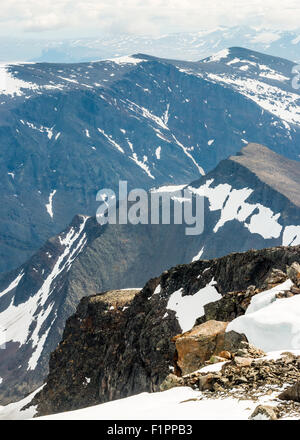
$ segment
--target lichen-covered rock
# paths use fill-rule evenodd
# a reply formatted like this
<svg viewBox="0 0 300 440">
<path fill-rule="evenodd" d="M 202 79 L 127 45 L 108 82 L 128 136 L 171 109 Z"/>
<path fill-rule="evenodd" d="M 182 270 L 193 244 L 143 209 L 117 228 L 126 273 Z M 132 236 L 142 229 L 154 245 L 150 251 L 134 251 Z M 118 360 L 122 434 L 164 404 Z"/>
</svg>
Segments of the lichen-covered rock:
<svg viewBox="0 0 300 440">
<path fill-rule="evenodd" d="M 243 357 L 248 358 L 259 358 L 265 356 L 266 354 L 264 351 L 256 347 L 252 344 L 242 340 L 238 348 L 234 353 L 235 356 Z"/>
<path fill-rule="evenodd" d="M 249 419 L 254 420 L 276 420 L 278 419 L 277 414 L 276 408 L 275 408 L 271 406 L 264 405 L 260 405 L 256 407 L 256 408 L 249 418 Z"/>
<path fill-rule="evenodd" d="M 272 268 L 268 274 L 264 282 L 263 288 L 268 289 L 269 289 L 287 280 L 288 277 L 286 273 L 279 269 L 273 268 Z"/>
<path fill-rule="evenodd" d="M 191 330 L 183 334 L 178 335 L 172 340 L 175 342 L 177 353 L 177 367 L 183 376 L 197 370 L 208 360 L 215 354 L 217 355 L 224 347 L 224 337 L 228 322 L 209 321 L 201 325 L 195 327 Z"/>
<path fill-rule="evenodd" d="M 241 357 L 237 356 L 234 358 L 234 362 L 237 367 L 247 367 L 252 365 L 253 359 L 251 358 Z"/>
<path fill-rule="evenodd" d="M 184 385 L 184 380 L 176 375 L 171 373 L 172 374 L 169 374 L 160 386 L 160 391 L 166 391 L 170 389 L 175 387 L 179 387 Z"/>
<path fill-rule="evenodd" d="M 217 373 L 207 373 L 209 374 L 201 375 L 199 378 L 198 384 L 200 392 L 201 391 L 214 391 L 215 389 L 215 385 L 217 384 L 217 380 L 221 378 L 221 375 Z"/>
<path fill-rule="evenodd" d="M 291 266 L 287 268 L 287 273 L 288 277 L 292 280 L 297 287 L 300 287 L 300 264 L 297 262 L 293 262 Z"/>
<path fill-rule="evenodd" d="M 279 395 L 279 399 L 284 400 L 291 400 L 296 402 L 300 402 L 300 381 L 294 385 L 288 388 Z"/>
</svg>

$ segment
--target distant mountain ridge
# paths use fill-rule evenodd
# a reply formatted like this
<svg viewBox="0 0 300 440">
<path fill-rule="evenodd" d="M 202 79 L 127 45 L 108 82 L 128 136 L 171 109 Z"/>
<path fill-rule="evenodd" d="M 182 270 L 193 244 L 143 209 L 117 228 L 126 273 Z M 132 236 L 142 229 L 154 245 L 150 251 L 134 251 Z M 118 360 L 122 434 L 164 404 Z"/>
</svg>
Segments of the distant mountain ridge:
<svg viewBox="0 0 300 440">
<path fill-rule="evenodd" d="M 269 149 L 260 145 L 251 144 L 251 148 L 243 148 L 242 153 L 231 157 L 229 159 L 238 163 L 252 171 L 262 181 L 289 199 L 294 204 L 298 207 L 300 207 L 300 195 L 299 191 L 300 185 L 300 168 L 298 162 L 291 161 L 270 151 Z"/>
<path fill-rule="evenodd" d="M 144 285 L 147 280 L 176 265 L 206 259 L 221 257 L 230 253 L 275 246 L 300 246 L 300 209 L 297 200 L 293 204 L 294 186 L 298 184 L 300 162 L 282 158 L 267 148 L 256 144 L 249 144 L 239 154 L 221 162 L 216 169 L 187 186 L 191 192 L 203 195 L 205 200 L 205 225 L 203 234 L 196 236 L 185 236 L 185 225 L 113 225 L 99 226 L 94 217 L 76 216 L 70 226 L 63 232 L 49 240 L 31 259 L 14 271 L 0 275 L 0 322 L 7 335 L 7 350 L 0 350 L 0 376 L 2 380 L 0 388 L 0 402 L 7 402 L 20 397 L 40 385 L 46 373 L 49 354 L 60 340 L 65 321 L 75 308 L 82 297 L 111 289 L 138 288 Z M 261 172 L 263 162 L 266 169 L 273 173 L 272 177 Z M 281 180 L 286 185 L 280 193 L 276 183 Z M 165 187 L 155 191 L 172 191 Z"/>
<path fill-rule="evenodd" d="M 36 62 L 53 62 L 57 63 L 68 62 L 85 62 L 121 56 L 139 52 L 144 52 L 153 55 L 167 58 L 186 59 L 193 61 L 199 60 L 219 50 L 238 45 L 275 56 L 280 56 L 297 62 L 300 61 L 299 51 L 300 39 L 300 29 L 291 31 L 279 30 L 242 26 L 234 26 L 230 27 L 220 26 L 213 29 L 188 32 L 167 33 L 155 36 L 147 35 L 136 36 L 132 35 L 101 35 L 97 38 L 80 38 L 56 41 L 3 39 L 1 40 L 1 60 L 24 60 L 24 55 L 28 61 L 32 60 Z"/>
</svg>

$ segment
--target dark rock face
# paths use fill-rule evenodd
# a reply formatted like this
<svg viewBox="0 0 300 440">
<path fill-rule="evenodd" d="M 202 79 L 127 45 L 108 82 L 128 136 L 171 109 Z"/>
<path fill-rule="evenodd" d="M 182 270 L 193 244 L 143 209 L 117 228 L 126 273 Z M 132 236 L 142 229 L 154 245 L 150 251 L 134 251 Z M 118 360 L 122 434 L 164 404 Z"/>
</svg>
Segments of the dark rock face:
<svg viewBox="0 0 300 440">
<path fill-rule="evenodd" d="M 131 291 L 119 292 L 120 301 L 115 303 L 115 291 L 83 299 L 80 304 L 75 315 L 68 320 L 62 341 L 55 352 L 51 355 L 49 366 L 54 373 L 49 376 L 49 382 L 41 393 L 41 414 L 52 413 L 94 404 L 138 393 L 142 390 L 150 392 L 158 390 L 160 384 L 169 372 L 169 366 L 174 352 L 174 345 L 171 341 L 171 336 L 179 332 L 180 328 L 174 318 L 170 320 L 163 320 L 164 309 L 152 308 L 156 301 L 149 301 L 149 297 L 153 292 L 159 280 L 152 280 L 142 291 L 133 295 Z M 48 402 L 48 392 L 52 397 Z M 42 398 L 47 396 L 47 400 Z"/>
<path fill-rule="evenodd" d="M 69 276 L 69 271 L 73 262 L 89 243 L 92 240 L 102 233 L 101 228 L 94 228 L 94 223 L 87 218 L 79 215 L 75 217 L 69 227 L 59 235 L 48 240 L 38 253 L 33 256 L 27 263 L 17 270 L 10 273 L 0 280 L 1 292 L 0 304 L 1 326 L 6 343 L 0 351 L 0 375 L 2 382 L 0 389 L 0 401 L 5 404 L 23 397 L 34 390 L 41 384 L 47 370 L 49 361 L 49 353 L 55 349 L 64 329 L 66 319 L 71 315 L 83 295 L 80 290 L 73 291 Z"/>
<path fill-rule="evenodd" d="M 145 391 L 158 391 L 160 386 L 174 365 L 175 346 L 172 338 L 182 332 L 175 311 L 168 308 L 169 299 L 174 292 L 182 288 L 182 296 L 193 295 L 208 284 L 214 279 L 217 283 L 215 287 L 223 296 L 229 291 L 245 290 L 249 284 L 262 287 L 267 279 L 271 269 L 285 270 L 286 266 L 300 260 L 300 247 L 280 247 L 231 255 L 210 261 L 201 261 L 186 265 L 181 265 L 163 273 L 161 277 L 150 280 L 139 293 L 118 292 L 118 301 L 114 299 L 114 293 L 101 294 L 82 299 L 76 313 L 67 322 L 62 341 L 50 357 L 50 371 L 45 387 L 34 399 L 32 404 L 37 405 L 39 415 L 78 408 L 127 396 Z"/>
<path fill-rule="evenodd" d="M 299 380 L 296 384 L 290 387 L 283 392 L 277 397 L 282 400 L 291 400 L 296 402 L 300 402 L 300 384 Z M 300 360 L 298 358 L 298 367 L 299 365 Z"/>
</svg>

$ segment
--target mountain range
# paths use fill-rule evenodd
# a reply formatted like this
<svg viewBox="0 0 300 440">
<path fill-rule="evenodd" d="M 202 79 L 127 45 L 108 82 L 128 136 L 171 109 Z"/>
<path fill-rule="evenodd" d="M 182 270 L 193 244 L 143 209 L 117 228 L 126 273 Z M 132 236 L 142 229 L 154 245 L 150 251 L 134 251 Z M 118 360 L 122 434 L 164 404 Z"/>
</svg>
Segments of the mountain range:
<svg viewBox="0 0 300 440">
<path fill-rule="evenodd" d="M 3 64 L 0 68 L 0 106 L 1 178 L 0 251 L 0 271 L 5 272 L 17 268 L 35 253 L 47 239 L 63 230 L 77 213 L 92 217 L 97 210 L 96 193 L 101 188 L 117 189 L 119 180 L 127 180 L 129 188 L 141 187 L 148 190 L 167 184 L 188 184 L 214 169 L 220 161 L 236 153 L 249 142 L 262 144 L 289 159 L 299 160 L 300 122 L 299 91 L 292 86 L 294 62 L 233 46 L 199 62 L 176 61 L 142 54 L 105 61 L 74 64 L 29 63 Z"/>
<path fill-rule="evenodd" d="M 270 55 L 279 56 L 298 62 L 300 61 L 299 51 L 300 37 L 300 30 L 289 31 L 241 26 L 229 27 L 221 26 L 208 30 L 201 30 L 192 32 L 170 33 L 155 36 L 147 35 L 121 35 L 111 34 L 101 35 L 97 38 L 80 38 L 64 40 L 36 40 L 9 38 L 1 39 L 1 45 L 0 60 L 7 61 L 24 60 L 42 62 L 53 62 L 57 63 L 68 62 L 84 62 L 110 58 L 140 52 L 144 52 L 152 55 L 169 58 L 184 59 L 195 61 L 208 56 L 212 53 L 233 46 L 243 46 L 253 50 L 263 52 Z"/>
</svg>

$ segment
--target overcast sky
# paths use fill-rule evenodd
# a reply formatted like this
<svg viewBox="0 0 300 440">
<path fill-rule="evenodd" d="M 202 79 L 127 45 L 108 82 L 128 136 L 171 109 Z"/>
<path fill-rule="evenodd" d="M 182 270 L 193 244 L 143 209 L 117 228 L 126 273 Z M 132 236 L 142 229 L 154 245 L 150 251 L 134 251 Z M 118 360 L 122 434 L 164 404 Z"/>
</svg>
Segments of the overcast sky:
<svg viewBox="0 0 300 440">
<path fill-rule="evenodd" d="M 247 25 L 277 29 L 291 29 L 300 28 L 300 0 L 152 0 L 25 0 L 2 0 L 0 11 L 0 36 L 18 36 L 40 38 L 57 38 L 93 36 L 108 32 L 136 34 L 150 34 L 159 35 L 171 32 L 182 32 L 195 31 L 220 26 Z"/>
</svg>

